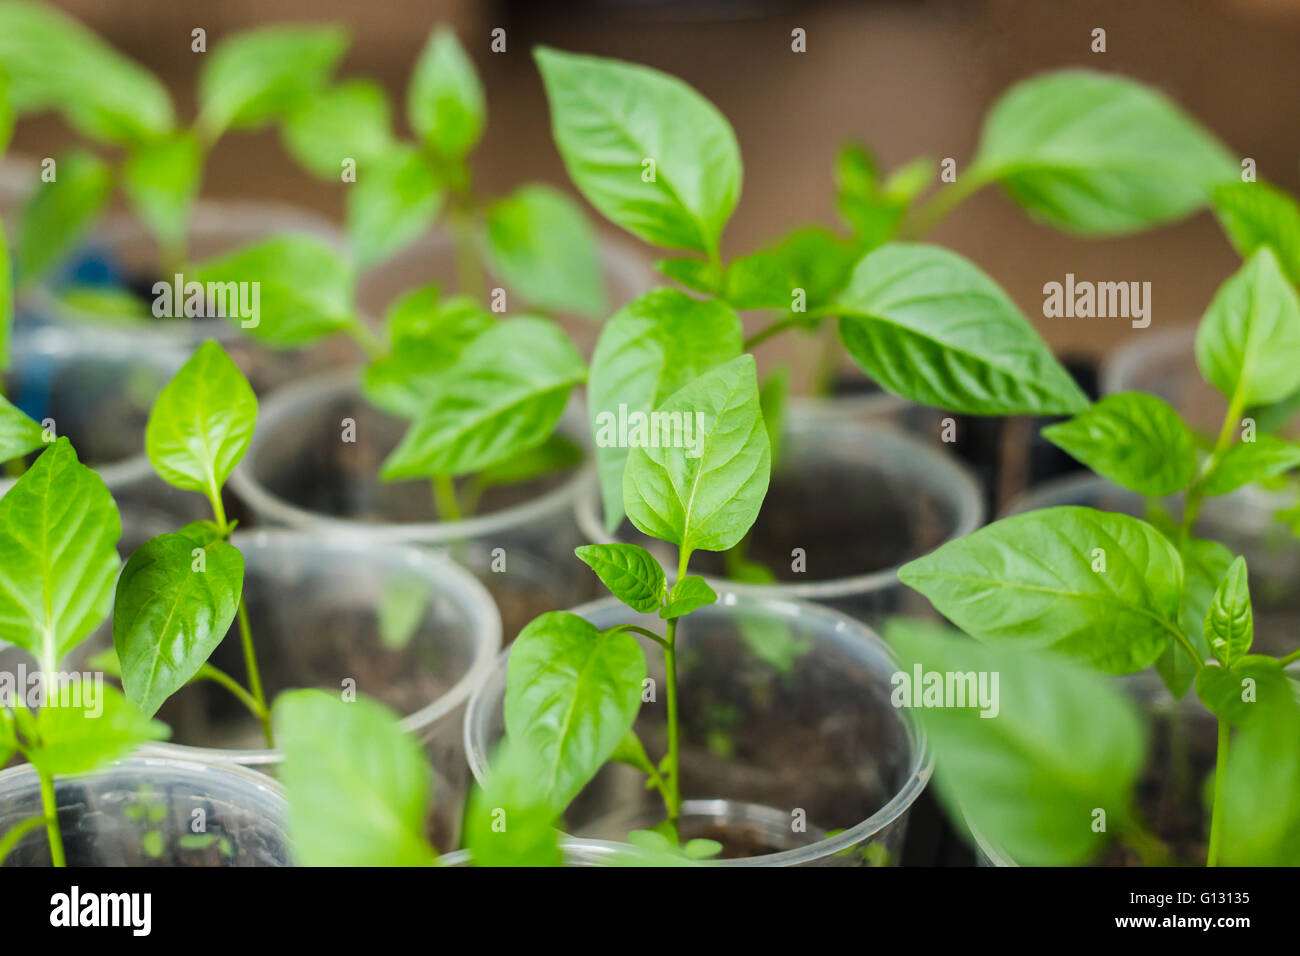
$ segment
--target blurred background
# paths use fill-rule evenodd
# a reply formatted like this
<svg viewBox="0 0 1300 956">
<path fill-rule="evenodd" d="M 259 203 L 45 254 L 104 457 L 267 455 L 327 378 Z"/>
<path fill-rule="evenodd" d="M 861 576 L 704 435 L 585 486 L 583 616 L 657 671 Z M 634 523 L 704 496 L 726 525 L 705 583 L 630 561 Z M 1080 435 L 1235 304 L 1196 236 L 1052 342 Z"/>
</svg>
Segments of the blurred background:
<svg viewBox="0 0 1300 956">
<path fill-rule="evenodd" d="M 796 3 L 777 0 L 591 0 L 573 3 L 346 0 L 225 0 L 219 5 L 156 0 L 56 0 L 56 4 L 163 77 L 185 117 L 192 116 L 198 55 L 190 51 L 190 30 L 205 27 L 210 48 L 226 33 L 276 20 L 343 22 L 355 37 L 339 76 L 373 76 L 401 103 L 409 70 L 434 23 L 452 24 L 482 72 L 489 106 L 488 134 L 473 159 L 481 189 L 502 194 L 526 177 L 568 186 L 550 137 L 544 95 L 528 50 L 537 43 L 639 61 L 679 75 L 716 103 L 736 128 L 746 168 L 743 195 L 724 240 L 724 253 L 748 252 L 803 220 L 834 221 L 832 167 L 835 149 L 848 138 L 866 142 L 887 170 L 920 154 L 957 159 L 959 173 L 975 152 L 980 122 L 989 105 L 1010 83 L 1043 70 L 1076 65 L 1133 76 L 1161 88 L 1244 157 L 1255 158 L 1260 176 L 1296 192 L 1300 177 L 1300 0 L 1158 0 L 1066 3 L 1043 0 L 871 0 Z M 1004 285 L 1059 353 L 1093 358 L 1141 333 L 1121 319 L 1043 319 L 1042 285 L 1072 272 L 1080 279 L 1152 282 L 1153 330 L 1195 320 L 1238 261 L 1207 212 L 1181 224 L 1127 239 L 1083 242 L 1035 224 L 994 191 L 985 190 L 957 210 L 931 237 L 974 259 Z M 340 216 L 343 192 L 314 181 L 289 162 L 274 132 L 223 138 L 208 169 L 206 195 L 278 198 Z M 22 123 L 11 150 L 39 158 L 70 141 L 60 121 L 44 117 Z M 496 26 L 507 30 L 507 53 L 491 54 L 489 33 Z M 807 53 L 791 53 L 791 30 L 806 30 Z M 1091 53 L 1092 30 L 1106 29 L 1107 52 Z"/>
</svg>

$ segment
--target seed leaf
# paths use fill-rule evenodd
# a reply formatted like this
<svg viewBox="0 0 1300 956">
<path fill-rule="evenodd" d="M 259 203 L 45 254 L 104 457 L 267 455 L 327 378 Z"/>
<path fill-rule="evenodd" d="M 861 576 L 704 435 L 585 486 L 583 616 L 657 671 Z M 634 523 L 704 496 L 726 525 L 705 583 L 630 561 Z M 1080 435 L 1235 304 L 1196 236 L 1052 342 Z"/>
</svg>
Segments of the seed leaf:
<svg viewBox="0 0 1300 956">
<path fill-rule="evenodd" d="M 1178 553 L 1156 529 L 1134 517 L 1079 507 L 1056 507 L 1005 518 L 899 568 L 899 580 L 925 595 L 941 613 L 976 638 L 990 642 L 1010 641 L 1026 647 L 1054 648 L 1112 674 L 1134 673 L 1155 662 L 1177 622 L 1184 573 Z"/>
<path fill-rule="evenodd" d="M 540 48 L 535 53 L 550 104 L 554 139 L 574 184 L 597 210 L 641 239 L 668 248 L 713 252 L 739 196 L 741 183 L 741 163 L 738 145 L 729 123 L 715 107 L 679 79 L 640 65 Z"/>
<path fill-rule="evenodd" d="M 192 678 L 223 639 L 234 620 L 242 591 L 245 564 L 239 550 L 221 540 L 198 546 L 190 536 L 179 534 L 164 534 L 147 541 L 131 555 L 118 579 L 113 618 L 113 641 L 119 660 L 123 688 L 129 700 L 144 714 L 152 716 L 164 701 Z"/>
<path fill-rule="evenodd" d="M 650 613 L 660 608 L 666 587 L 664 571 L 657 560 L 646 550 L 636 545 L 620 543 L 579 546 L 575 551 L 578 557 L 593 570 L 613 595 L 633 609 L 643 613 Z"/>
<path fill-rule="evenodd" d="M 627 515 L 642 533 L 680 546 L 687 553 L 698 549 L 724 551 L 734 546 L 754 524 L 766 493 L 770 475 L 770 447 L 760 408 L 754 358 L 743 355 L 703 375 L 670 396 L 655 410 L 661 413 L 681 413 L 682 422 L 690 421 L 696 433 L 686 447 L 633 447 L 624 472 L 624 502 Z"/>
<path fill-rule="evenodd" d="M 842 343 L 859 366 L 886 390 L 921 403 L 968 414 L 1072 414 L 1087 408 L 1087 399 L 1006 294 L 972 263 L 945 249 L 921 244 L 889 243 L 863 257 L 836 303 L 841 315 L 839 330 Z"/>
<path fill-rule="evenodd" d="M 628 632 L 613 630 L 602 632 L 580 617 L 566 612 L 549 612 L 533 620 L 518 636 L 509 657 L 504 713 L 507 732 L 514 744 L 538 755 L 543 771 L 539 777 L 549 806 L 558 814 L 603 765 L 631 727 L 639 708 L 647 664 L 639 644 Z"/>
<path fill-rule="evenodd" d="M 1174 409 L 1161 399 L 1141 393 L 1130 392 L 1107 396 L 1068 421 L 1045 427 L 1042 435 L 1101 476 L 1146 496 L 1161 497 L 1173 494 L 1187 486 L 1195 475 L 1197 466 L 1193 436 Z"/>
</svg>

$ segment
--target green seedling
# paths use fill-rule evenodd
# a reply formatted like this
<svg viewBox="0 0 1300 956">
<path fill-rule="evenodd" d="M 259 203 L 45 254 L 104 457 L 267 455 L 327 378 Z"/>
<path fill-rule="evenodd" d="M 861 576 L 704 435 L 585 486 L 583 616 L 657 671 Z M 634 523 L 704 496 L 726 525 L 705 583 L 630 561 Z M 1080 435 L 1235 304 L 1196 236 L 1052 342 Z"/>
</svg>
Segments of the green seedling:
<svg viewBox="0 0 1300 956">
<path fill-rule="evenodd" d="M 1300 301 L 1273 249 L 1261 245 L 1215 295 L 1196 332 L 1196 359 L 1204 378 L 1226 398 L 1228 410 L 1218 437 L 1203 448 L 1172 407 L 1140 392 L 1107 396 L 1067 421 L 1044 428 L 1044 435 L 1097 474 L 1154 500 L 1180 495 L 1182 518 L 1155 525 L 1129 516 L 1080 507 L 1049 508 L 1004 519 L 904 566 L 898 576 L 978 643 L 904 624 L 890 635 L 905 665 L 940 673 L 998 673 L 1001 681 L 1000 716 L 986 721 L 970 708 L 918 708 L 939 758 L 938 786 L 952 810 L 1016 859 L 1029 863 L 1077 863 L 1093 858 L 1116 835 L 1151 863 L 1170 856 L 1138 818 L 1133 789 L 1144 760 L 1141 728 L 1131 705 L 1102 675 L 1133 674 L 1153 666 L 1177 698 L 1192 689 L 1218 721 L 1217 761 L 1209 796 L 1207 864 L 1293 864 L 1300 850 L 1300 712 L 1284 668 L 1300 658 L 1300 649 L 1279 657 L 1251 653 L 1253 620 L 1246 564 L 1220 543 L 1195 537 L 1196 519 L 1205 500 L 1300 466 L 1300 446 L 1254 430 L 1247 410 L 1271 405 L 1300 389 Z"/>
</svg>

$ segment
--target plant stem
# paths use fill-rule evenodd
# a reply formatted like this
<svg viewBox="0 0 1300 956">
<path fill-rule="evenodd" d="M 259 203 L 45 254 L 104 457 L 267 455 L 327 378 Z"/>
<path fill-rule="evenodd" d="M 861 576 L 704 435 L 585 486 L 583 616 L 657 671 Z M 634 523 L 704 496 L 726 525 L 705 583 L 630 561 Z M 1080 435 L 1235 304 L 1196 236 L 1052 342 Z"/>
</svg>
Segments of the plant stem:
<svg viewBox="0 0 1300 956">
<path fill-rule="evenodd" d="M 768 339 L 793 326 L 801 324 L 814 319 L 819 319 L 831 314 L 828 308 L 823 307 L 802 312 L 791 312 L 774 321 L 745 340 L 742 347 L 745 351 L 749 351 Z"/>
<path fill-rule="evenodd" d="M 1225 415 L 1224 421 L 1214 447 L 1201 472 L 1193 481 L 1187 492 L 1180 531 L 1180 550 L 1186 543 L 1199 512 L 1204 496 L 1204 484 L 1213 474 L 1223 453 L 1232 442 L 1232 437 L 1243 409 L 1240 401 L 1234 396 Z"/>
<path fill-rule="evenodd" d="M 52 865 L 60 868 L 67 866 L 58 818 L 53 776 L 37 768 L 40 785 L 43 811 L 45 819 Z"/>
<path fill-rule="evenodd" d="M 1221 717 L 1218 722 L 1218 740 L 1209 844 L 1206 863 L 1207 867 L 1214 867 L 1218 865 L 1222 836 L 1222 801 L 1229 746 L 1229 725 Z"/>
<path fill-rule="evenodd" d="M 1168 849 L 1160 839 L 1146 830 L 1139 821 L 1122 823 L 1119 831 L 1122 838 L 1139 856 L 1144 866 L 1161 865 L 1169 865 L 1171 861 Z"/>
<path fill-rule="evenodd" d="M 1278 660 L 1283 669 L 1300 658 L 1300 649 L 1296 649 Z"/>
<path fill-rule="evenodd" d="M 448 522 L 461 520 L 462 514 L 458 502 L 453 478 L 449 475 L 441 474 L 432 476 L 432 487 L 435 504 L 440 519 Z"/>
<path fill-rule="evenodd" d="M 458 289 L 460 293 L 482 300 L 486 293 L 486 279 L 473 232 L 473 221 L 470 212 L 464 208 L 454 208 L 451 213 L 450 220 L 455 252 Z"/>
<path fill-rule="evenodd" d="M 667 641 L 663 638 L 646 628 L 635 625 L 625 624 L 617 626 L 612 630 L 636 633 L 646 637 L 666 648 L 668 647 Z"/>
<path fill-rule="evenodd" d="M 668 620 L 664 648 L 666 679 L 668 754 L 668 800 L 669 822 L 677 829 L 681 806 L 680 787 L 680 744 L 675 642 L 678 618 Z M 690 553 L 689 549 L 680 549 L 677 581 L 683 580 L 687 575 Z"/>
<path fill-rule="evenodd" d="M 274 749 L 275 744 L 270 716 L 264 695 L 257 663 L 255 650 L 245 603 L 241 594 L 237 615 L 245 664 L 248 676 L 250 691 L 260 710 L 260 717 L 268 748 Z"/>
<path fill-rule="evenodd" d="M 952 183 L 946 184 L 933 194 L 929 201 L 918 209 L 899 229 L 900 238 L 918 238 L 925 235 L 954 209 L 958 205 L 990 181 L 990 176 L 981 170 L 973 169 Z"/>
<path fill-rule="evenodd" d="M 386 355 L 387 349 L 383 341 L 381 341 L 363 320 L 356 318 L 345 327 L 345 331 L 361 348 L 368 358 L 372 360 Z"/>
<path fill-rule="evenodd" d="M 210 664 L 204 664 L 192 679 L 194 681 L 206 679 L 211 680 L 227 689 L 260 721 L 265 719 L 265 710 L 250 693 L 229 675 L 223 671 Z"/>
</svg>

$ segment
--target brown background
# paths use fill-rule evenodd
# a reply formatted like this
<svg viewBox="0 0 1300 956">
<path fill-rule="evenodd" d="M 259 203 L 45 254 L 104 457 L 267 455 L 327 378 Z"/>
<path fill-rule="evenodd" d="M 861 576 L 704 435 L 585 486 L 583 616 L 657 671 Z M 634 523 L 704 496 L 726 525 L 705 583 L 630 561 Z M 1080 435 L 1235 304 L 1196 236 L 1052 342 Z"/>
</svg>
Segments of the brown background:
<svg viewBox="0 0 1300 956">
<path fill-rule="evenodd" d="M 407 74 L 432 24 L 453 24 L 482 72 L 489 102 L 489 131 L 473 162 L 480 187 L 502 193 L 524 178 L 566 183 L 549 131 L 544 99 L 528 50 L 536 42 L 641 61 L 679 75 L 715 102 L 736 127 L 745 163 L 744 193 L 723 245 L 731 253 L 747 251 L 800 221 L 833 219 L 831 165 L 835 147 L 849 137 L 866 140 L 888 168 L 919 154 L 970 160 L 986 107 L 1009 83 L 1041 70 L 1076 64 L 1127 74 L 1159 86 L 1244 156 L 1256 158 L 1260 174 L 1295 192 L 1300 182 L 1300 3 L 1295 0 L 1136 0 L 1109 2 L 1016 0 L 819 3 L 628 0 L 579 4 L 312 0 L 222 0 L 221 4 L 147 0 L 61 0 L 58 4 L 164 77 L 184 118 L 192 117 L 198 54 L 190 53 L 190 29 L 205 27 L 211 49 L 227 32 L 277 20 L 344 21 L 356 38 L 339 74 L 374 76 L 401 102 Z M 962 207 L 932 235 L 978 262 L 1004 285 L 1059 351 L 1097 354 L 1139 333 L 1121 319 L 1042 319 L 1042 284 L 1073 271 L 1079 279 L 1152 281 L 1153 329 L 1194 320 L 1237 262 L 1208 213 L 1173 227 L 1122 240 L 1081 241 L 1034 224 L 1000 196 L 987 189 Z M 232 134 L 220 144 L 209 168 L 205 191 L 212 196 L 252 196 L 294 201 L 338 215 L 342 192 L 305 176 L 285 157 L 274 133 Z M 21 125 L 12 151 L 43 156 L 71 138 L 57 121 L 41 117 Z M 489 31 L 499 25 L 508 31 L 508 53 L 489 53 Z M 808 53 L 790 53 L 790 30 L 797 25 L 808 32 Z M 1108 53 L 1090 53 L 1091 29 L 1107 29 Z"/>
</svg>

